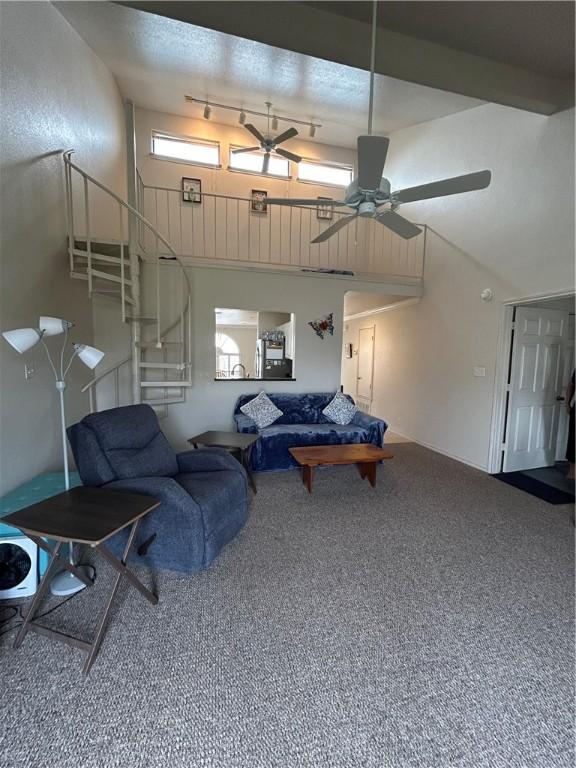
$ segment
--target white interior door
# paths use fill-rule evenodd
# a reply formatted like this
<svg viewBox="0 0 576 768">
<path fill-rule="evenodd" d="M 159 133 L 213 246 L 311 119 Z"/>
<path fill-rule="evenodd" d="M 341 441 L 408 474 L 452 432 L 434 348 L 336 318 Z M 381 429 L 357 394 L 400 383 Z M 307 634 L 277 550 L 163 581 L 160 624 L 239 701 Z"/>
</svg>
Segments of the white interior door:
<svg viewBox="0 0 576 768">
<path fill-rule="evenodd" d="M 567 311 L 517 307 L 515 319 L 503 468 L 505 472 L 553 465 L 555 460 L 559 415 L 564 403 L 557 398 L 562 398 L 563 349 L 567 331 L 569 313 Z"/>
<path fill-rule="evenodd" d="M 564 347 L 564 355 L 562 381 L 562 394 L 565 395 L 568 386 L 575 366 L 574 339 L 574 315 L 569 315 L 568 332 Z M 569 418 L 565 400 L 560 403 L 559 419 L 556 452 L 556 461 L 564 461 L 566 454 L 568 436 Z"/>
<path fill-rule="evenodd" d="M 367 328 L 359 329 L 358 359 L 357 376 L 357 384 L 356 393 L 358 398 L 371 402 L 372 398 L 373 371 L 374 351 L 374 326 Z"/>
</svg>

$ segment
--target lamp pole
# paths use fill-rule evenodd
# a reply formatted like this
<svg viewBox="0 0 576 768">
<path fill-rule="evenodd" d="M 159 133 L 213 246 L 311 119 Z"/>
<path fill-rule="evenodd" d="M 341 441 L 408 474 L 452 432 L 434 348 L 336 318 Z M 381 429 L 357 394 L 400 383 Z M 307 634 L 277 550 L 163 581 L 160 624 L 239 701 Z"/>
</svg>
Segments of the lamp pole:
<svg viewBox="0 0 576 768">
<path fill-rule="evenodd" d="M 66 491 L 70 491 L 70 479 L 66 430 L 64 394 L 66 387 L 66 377 L 75 358 L 78 357 L 88 368 L 93 369 L 101 360 L 105 353 L 93 347 L 81 344 L 74 344 L 72 353 L 65 367 L 64 360 L 68 338 L 68 330 L 73 324 L 65 320 L 47 316 L 41 316 L 39 323 L 39 328 L 26 328 L 3 332 L 3 337 L 16 351 L 22 354 L 39 342 L 43 345 L 49 363 L 55 378 L 56 386 L 59 395 L 61 436 L 64 467 L 64 478 Z M 51 583 L 51 593 L 61 596 L 74 594 L 87 586 L 69 571 L 63 571 L 55 576 Z M 58 371 L 44 337 L 46 336 L 59 335 L 63 333 L 64 338 L 60 353 L 59 369 Z M 74 548 L 71 542 L 69 548 L 70 563 L 74 564 Z M 86 569 L 93 570 L 89 565 Z"/>
</svg>

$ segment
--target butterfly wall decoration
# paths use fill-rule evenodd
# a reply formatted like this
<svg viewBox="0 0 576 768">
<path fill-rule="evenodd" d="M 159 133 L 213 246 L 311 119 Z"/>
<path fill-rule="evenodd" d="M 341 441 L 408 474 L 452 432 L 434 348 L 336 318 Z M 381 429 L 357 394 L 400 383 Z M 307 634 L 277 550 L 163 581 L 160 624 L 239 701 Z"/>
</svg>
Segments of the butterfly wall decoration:
<svg viewBox="0 0 576 768">
<path fill-rule="evenodd" d="M 309 321 L 308 325 L 312 327 L 316 334 L 320 339 L 324 339 L 326 332 L 333 336 L 334 330 L 333 317 L 333 313 L 331 313 L 313 321 Z"/>
</svg>

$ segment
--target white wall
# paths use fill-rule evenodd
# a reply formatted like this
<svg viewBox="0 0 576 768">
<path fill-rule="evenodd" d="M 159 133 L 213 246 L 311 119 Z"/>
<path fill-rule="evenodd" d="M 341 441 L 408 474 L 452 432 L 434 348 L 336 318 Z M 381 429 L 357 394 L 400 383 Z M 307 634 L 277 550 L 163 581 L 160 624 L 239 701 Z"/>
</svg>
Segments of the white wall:
<svg viewBox="0 0 576 768">
<path fill-rule="evenodd" d="M 499 106 L 489 105 L 393 133 L 386 169 L 395 189 L 486 168 L 493 170 L 492 185 L 484 191 L 403 206 L 401 212 L 409 218 L 428 224 L 424 296 L 419 304 L 376 315 L 374 413 L 388 420 L 395 431 L 481 468 L 487 469 L 497 347 L 503 302 L 516 298 L 574 290 L 574 110 L 546 118 Z M 480 291 L 490 287 L 496 295 L 492 303 L 481 301 Z M 486 366 L 486 378 L 473 378 L 472 366 Z M 363 321 L 349 322 L 349 334 L 354 337 Z"/>
<path fill-rule="evenodd" d="M 371 284 L 335 277 L 276 274 L 250 270 L 197 267 L 189 270 L 193 293 L 193 386 L 187 393 L 187 402 L 169 407 L 169 414 L 161 426 L 176 447 L 186 449 L 186 439 L 199 432 L 209 429 L 229 429 L 233 427 L 232 419 L 234 403 L 240 394 L 260 391 L 293 392 L 335 391 L 339 388 L 344 294 L 348 290 L 369 290 Z M 238 309 L 289 312 L 295 315 L 295 363 L 296 381 L 256 382 L 214 380 L 215 307 L 233 307 Z M 307 322 L 333 312 L 335 329 L 333 336 L 328 335 L 321 341 Z M 177 271 L 172 262 L 166 262 L 163 268 Z M 401 289 L 395 285 L 395 291 L 415 292 L 413 287 Z"/>
<path fill-rule="evenodd" d="M 73 338 L 90 343 L 93 338 L 91 311 L 84 284 L 69 279 L 67 268 L 62 162 L 57 150 L 75 148 L 77 162 L 120 193 L 125 191 L 125 145 L 123 107 L 117 87 L 109 71 L 51 4 L 46 2 L 1 3 L 1 42 L 2 100 L 1 123 L 2 147 L 1 163 L 2 203 L 1 248 L 1 329 L 36 325 L 40 314 L 58 315 L 77 323 Z M 40 346 L 21 357 L 2 340 L 0 344 L 1 467 L 0 494 L 7 491 L 41 472 L 62 467 L 57 404 L 53 378 Z M 79 363 L 73 366 L 66 396 L 69 423 L 82 416 L 88 409 L 87 397 L 79 395 L 79 387 L 88 380 L 89 371 Z M 28 381 L 24 381 L 24 362 L 36 361 L 37 375 Z M 58 339 L 48 342 L 54 348 Z"/>
</svg>

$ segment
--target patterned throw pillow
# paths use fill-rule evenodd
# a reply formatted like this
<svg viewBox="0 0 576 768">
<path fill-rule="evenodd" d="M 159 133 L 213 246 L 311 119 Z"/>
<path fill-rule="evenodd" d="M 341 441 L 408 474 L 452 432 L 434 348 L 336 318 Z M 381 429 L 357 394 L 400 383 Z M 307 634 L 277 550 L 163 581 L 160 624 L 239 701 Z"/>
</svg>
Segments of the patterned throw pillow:
<svg viewBox="0 0 576 768">
<path fill-rule="evenodd" d="M 259 428 L 263 428 L 269 426 L 282 416 L 283 412 L 275 406 L 263 390 L 254 399 L 239 408 L 243 413 L 253 419 Z"/>
<path fill-rule="evenodd" d="M 322 413 L 331 421 L 337 424 L 346 425 L 350 423 L 358 409 L 344 394 L 337 392 L 331 402 L 323 409 Z"/>
</svg>

